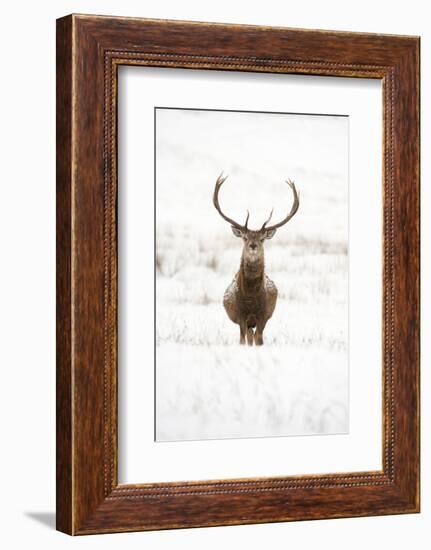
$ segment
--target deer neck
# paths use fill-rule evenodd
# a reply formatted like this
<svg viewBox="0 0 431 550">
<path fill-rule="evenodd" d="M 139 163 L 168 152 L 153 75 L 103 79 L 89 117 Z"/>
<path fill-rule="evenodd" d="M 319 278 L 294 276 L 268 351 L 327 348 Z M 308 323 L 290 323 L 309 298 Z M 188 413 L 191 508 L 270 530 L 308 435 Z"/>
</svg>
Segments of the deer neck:
<svg viewBox="0 0 431 550">
<path fill-rule="evenodd" d="M 252 294 L 260 290 L 262 286 L 264 277 L 265 265 L 263 254 L 257 258 L 252 260 L 243 253 L 241 260 L 240 271 L 239 271 L 241 287 L 246 294 Z"/>
</svg>

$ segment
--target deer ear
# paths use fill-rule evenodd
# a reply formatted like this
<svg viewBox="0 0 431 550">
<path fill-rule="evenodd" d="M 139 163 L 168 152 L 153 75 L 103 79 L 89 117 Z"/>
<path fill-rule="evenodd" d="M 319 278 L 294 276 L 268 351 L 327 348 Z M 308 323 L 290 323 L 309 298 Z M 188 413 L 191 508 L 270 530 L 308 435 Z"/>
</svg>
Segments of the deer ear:
<svg viewBox="0 0 431 550">
<path fill-rule="evenodd" d="M 233 233 L 236 237 L 240 237 L 240 239 L 243 235 L 241 230 L 232 225 L 231 228 Z"/>
<path fill-rule="evenodd" d="M 265 239 L 271 239 L 274 235 L 276 233 L 276 229 L 267 229 L 265 233 Z"/>
</svg>

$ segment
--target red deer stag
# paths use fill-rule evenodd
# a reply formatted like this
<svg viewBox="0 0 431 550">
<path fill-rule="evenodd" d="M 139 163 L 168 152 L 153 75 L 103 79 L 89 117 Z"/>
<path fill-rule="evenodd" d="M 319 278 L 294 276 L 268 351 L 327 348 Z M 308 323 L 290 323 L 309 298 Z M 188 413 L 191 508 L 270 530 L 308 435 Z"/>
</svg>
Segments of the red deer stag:
<svg viewBox="0 0 431 550">
<path fill-rule="evenodd" d="M 286 182 L 293 191 L 294 199 L 290 212 L 284 219 L 275 225 L 267 226 L 272 216 L 273 211 L 259 230 L 248 229 L 249 211 L 244 225 L 239 224 L 224 214 L 220 208 L 218 196 L 221 187 L 227 178 L 221 174 L 216 181 L 213 197 L 213 202 L 215 207 L 224 220 L 230 223 L 234 235 L 243 239 L 243 246 L 240 267 L 234 279 L 225 292 L 223 300 L 224 307 L 230 320 L 240 326 L 240 344 L 245 344 L 246 338 L 248 345 L 263 345 L 263 331 L 267 322 L 273 314 L 276 304 L 278 291 L 272 280 L 265 274 L 264 251 L 264 241 L 273 237 L 277 229 L 288 222 L 295 214 L 299 207 L 299 196 L 293 181 L 287 180 Z"/>
</svg>

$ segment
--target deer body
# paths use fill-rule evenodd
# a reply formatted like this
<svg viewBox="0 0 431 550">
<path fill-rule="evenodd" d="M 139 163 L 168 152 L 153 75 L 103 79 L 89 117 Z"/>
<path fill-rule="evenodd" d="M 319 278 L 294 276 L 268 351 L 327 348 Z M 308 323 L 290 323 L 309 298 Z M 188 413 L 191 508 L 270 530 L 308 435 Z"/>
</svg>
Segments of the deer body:
<svg viewBox="0 0 431 550">
<path fill-rule="evenodd" d="M 240 326 L 240 343 L 244 345 L 246 338 L 248 344 L 252 345 L 254 340 L 257 346 L 263 344 L 263 331 L 267 322 L 271 317 L 275 309 L 277 298 L 277 289 L 275 285 L 263 271 L 259 277 L 249 279 L 247 272 L 241 263 L 241 267 L 234 279 L 225 292 L 223 300 L 223 305 L 230 320 Z"/>
<path fill-rule="evenodd" d="M 236 237 L 242 238 L 243 246 L 240 267 L 234 279 L 224 293 L 223 304 L 227 314 L 231 321 L 239 325 L 240 329 L 240 344 L 257 345 L 263 345 L 263 331 L 267 322 L 271 317 L 275 309 L 278 291 L 275 285 L 265 272 L 264 249 L 264 241 L 273 237 L 277 228 L 286 223 L 296 212 L 299 206 L 299 197 L 293 182 L 287 182 L 294 192 L 294 202 L 290 213 L 283 221 L 275 225 L 267 227 L 272 215 L 272 213 L 259 231 L 250 230 L 247 226 L 249 215 L 248 213 L 244 227 L 228 217 L 221 211 L 218 200 L 218 192 L 225 179 L 221 175 L 216 183 L 213 199 L 214 205 L 222 217 L 231 224 L 232 231 Z"/>
</svg>

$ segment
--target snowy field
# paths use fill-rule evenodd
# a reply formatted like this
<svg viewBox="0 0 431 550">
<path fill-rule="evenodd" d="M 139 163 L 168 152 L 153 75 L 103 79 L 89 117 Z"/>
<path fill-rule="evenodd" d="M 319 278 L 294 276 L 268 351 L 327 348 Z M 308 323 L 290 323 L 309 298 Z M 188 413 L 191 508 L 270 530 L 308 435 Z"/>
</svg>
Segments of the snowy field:
<svg viewBox="0 0 431 550">
<path fill-rule="evenodd" d="M 157 441 L 346 433 L 348 428 L 348 119 L 343 117 L 191 111 L 156 109 L 156 437 Z M 239 346 L 239 327 L 229 320 L 222 306 L 223 293 L 239 267 L 242 241 L 234 237 L 229 226 L 217 213 L 212 204 L 212 194 L 216 178 L 222 170 L 230 176 L 219 193 L 223 210 L 243 224 L 247 208 L 251 214 L 249 226 L 258 229 L 274 205 L 273 221 L 279 221 L 291 207 L 292 195 L 284 180 L 292 178 L 300 191 L 300 208 L 295 217 L 265 244 L 266 272 L 278 287 L 279 294 L 276 309 L 264 332 L 264 347 Z"/>
</svg>

